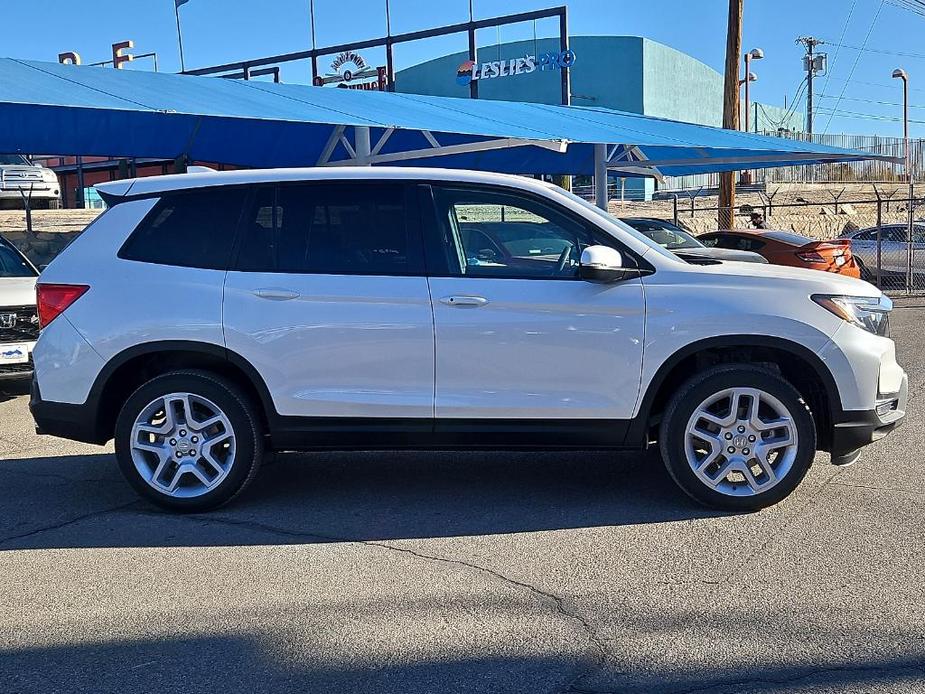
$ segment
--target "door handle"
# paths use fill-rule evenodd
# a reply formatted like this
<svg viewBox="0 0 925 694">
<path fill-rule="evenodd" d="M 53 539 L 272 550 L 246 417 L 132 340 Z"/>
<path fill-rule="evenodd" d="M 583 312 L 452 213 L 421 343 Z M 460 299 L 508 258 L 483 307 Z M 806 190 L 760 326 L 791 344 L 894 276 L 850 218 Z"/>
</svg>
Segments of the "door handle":
<svg viewBox="0 0 925 694">
<path fill-rule="evenodd" d="M 478 307 L 486 305 L 488 301 L 486 298 L 478 296 L 464 295 L 453 295 L 444 297 L 439 300 L 444 304 L 450 306 L 473 307 Z"/>
<path fill-rule="evenodd" d="M 261 288 L 254 290 L 253 294 L 259 298 L 276 301 L 285 301 L 298 298 L 300 294 L 294 291 L 280 288 Z"/>
</svg>

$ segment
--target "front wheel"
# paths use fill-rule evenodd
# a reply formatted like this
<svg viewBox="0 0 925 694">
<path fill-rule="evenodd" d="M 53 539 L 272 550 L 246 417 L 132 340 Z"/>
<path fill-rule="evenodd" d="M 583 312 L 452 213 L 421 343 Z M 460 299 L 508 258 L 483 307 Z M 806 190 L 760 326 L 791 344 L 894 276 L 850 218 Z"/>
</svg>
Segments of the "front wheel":
<svg viewBox="0 0 925 694">
<path fill-rule="evenodd" d="M 117 460 L 123 474 L 140 495 L 166 509 L 191 512 L 208 510 L 230 501 L 252 481 L 259 467 L 263 451 L 258 418 L 250 401 L 234 384 L 217 375 L 201 371 L 178 371 L 155 377 L 136 390 L 125 403 L 116 421 L 115 444 Z"/>
<path fill-rule="evenodd" d="M 811 414 L 798 392 L 784 379 L 769 370 L 745 365 L 721 365 L 693 377 L 678 390 L 668 405 L 661 425 L 660 442 L 662 456 L 669 473 L 682 490 L 699 502 L 718 509 L 738 511 L 758 510 L 777 503 L 789 495 L 801 482 L 813 461 L 816 443 L 814 422 Z"/>
</svg>

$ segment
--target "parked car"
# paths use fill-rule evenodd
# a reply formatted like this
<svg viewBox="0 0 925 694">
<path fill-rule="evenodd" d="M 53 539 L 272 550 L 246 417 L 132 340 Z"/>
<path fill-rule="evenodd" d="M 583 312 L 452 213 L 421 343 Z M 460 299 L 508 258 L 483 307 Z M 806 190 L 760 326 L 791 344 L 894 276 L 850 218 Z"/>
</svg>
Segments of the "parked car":
<svg viewBox="0 0 925 694">
<path fill-rule="evenodd" d="M 32 371 L 32 353 L 39 331 L 36 303 L 35 284 L 39 273 L 29 260 L 10 243 L 0 236 L 0 379 L 28 376 Z"/>
<path fill-rule="evenodd" d="M 909 257 L 908 224 L 890 224 L 881 226 L 880 239 L 881 248 L 879 257 L 881 286 L 887 288 L 905 288 Z M 878 262 L 877 239 L 877 226 L 842 234 L 841 238 L 848 240 L 853 254 L 859 264 L 862 278 L 871 282 L 876 282 Z M 912 274 L 914 286 L 919 287 L 925 286 L 925 222 L 915 222 L 913 226 L 912 253 Z"/>
<path fill-rule="evenodd" d="M 849 242 L 843 239 L 819 241 L 789 231 L 763 230 L 731 230 L 707 233 L 696 237 L 709 247 L 752 251 L 765 257 L 771 264 L 805 268 L 840 274 L 858 279 L 861 275 L 860 267 L 853 256 Z"/>
<path fill-rule="evenodd" d="M 888 334 L 890 301 L 871 284 L 840 275 L 758 264 L 690 265 L 600 209 L 552 185 L 514 176 L 434 169 L 361 167 L 187 174 L 109 183 L 98 187 L 111 207 L 48 266 L 37 285 L 41 323 L 31 407 L 39 432 L 96 444 L 114 439 L 118 465 L 137 492 L 165 508 L 202 511 L 233 499 L 255 477 L 265 451 L 340 448 L 572 448 L 643 449 L 656 439 L 668 471 L 683 490 L 702 503 L 730 510 L 758 509 L 784 499 L 802 480 L 817 450 L 827 450 L 838 465 L 856 461 L 862 447 L 892 431 L 904 418 L 908 387 Z M 491 238 L 516 238 L 496 257 L 482 258 L 472 240 L 482 224 Z"/>
<path fill-rule="evenodd" d="M 57 209 L 60 205 L 60 186 L 55 172 L 50 169 L 34 164 L 21 154 L 0 154 L 0 209 L 23 209 L 24 203 L 23 194 L 28 197 L 31 189 L 31 208 L 36 209 Z"/>
<path fill-rule="evenodd" d="M 759 254 L 747 251 L 706 246 L 685 230 L 670 222 L 655 218 L 629 218 L 623 217 L 622 221 L 688 262 L 697 262 L 703 260 L 711 260 L 768 263 L 766 259 Z"/>
</svg>

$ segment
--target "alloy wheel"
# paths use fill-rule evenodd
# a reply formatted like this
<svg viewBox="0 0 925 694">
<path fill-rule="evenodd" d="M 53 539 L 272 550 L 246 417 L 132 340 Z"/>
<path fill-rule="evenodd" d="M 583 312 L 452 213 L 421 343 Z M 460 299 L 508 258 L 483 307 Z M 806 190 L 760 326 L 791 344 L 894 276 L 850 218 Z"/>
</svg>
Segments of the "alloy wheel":
<svg viewBox="0 0 925 694">
<path fill-rule="evenodd" d="M 226 478 L 234 463 L 236 450 L 234 430 L 228 417 L 213 401 L 188 392 L 175 392 L 157 398 L 144 407 L 136 418 L 132 428 L 130 446 L 132 460 L 139 474 L 146 483 L 162 494 L 177 498 L 188 498 L 201 496 L 213 490 Z"/>
<path fill-rule="evenodd" d="M 791 413 L 778 399 L 763 390 L 752 388 L 729 388 L 716 393 L 706 399 L 696 408 L 688 421 L 685 434 L 685 454 L 688 463 L 699 480 L 715 491 L 732 496 L 752 496 L 767 491 L 784 479 L 793 466 L 799 447 L 797 428 Z"/>
</svg>

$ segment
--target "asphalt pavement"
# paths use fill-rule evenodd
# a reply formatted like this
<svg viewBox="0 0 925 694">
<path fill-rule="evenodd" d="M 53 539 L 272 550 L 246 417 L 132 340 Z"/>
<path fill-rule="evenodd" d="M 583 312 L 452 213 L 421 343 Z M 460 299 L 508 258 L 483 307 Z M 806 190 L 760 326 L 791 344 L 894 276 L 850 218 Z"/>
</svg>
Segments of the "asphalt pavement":
<svg viewBox="0 0 925 694">
<path fill-rule="evenodd" d="M 23 383 L 0 383 L 0 693 L 94 692 L 442 692 L 704 692 L 925 692 L 925 476 L 922 387 L 925 377 L 925 298 L 901 301 L 892 321 L 901 361 L 911 374 L 910 412 L 905 427 L 870 448 L 854 467 L 836 468 L 820 455 L 800 489 L 779 506 L 754 514 L 717 514 L 694 505 L 675 489 L 654 454 L 562 453 L 336 453 L 278 455 L 242 499 L 216 512 L 188 517 L 164 514 L 138 499 L 119 475 L 111 450 L 34 435 Z"/>
</svg>

